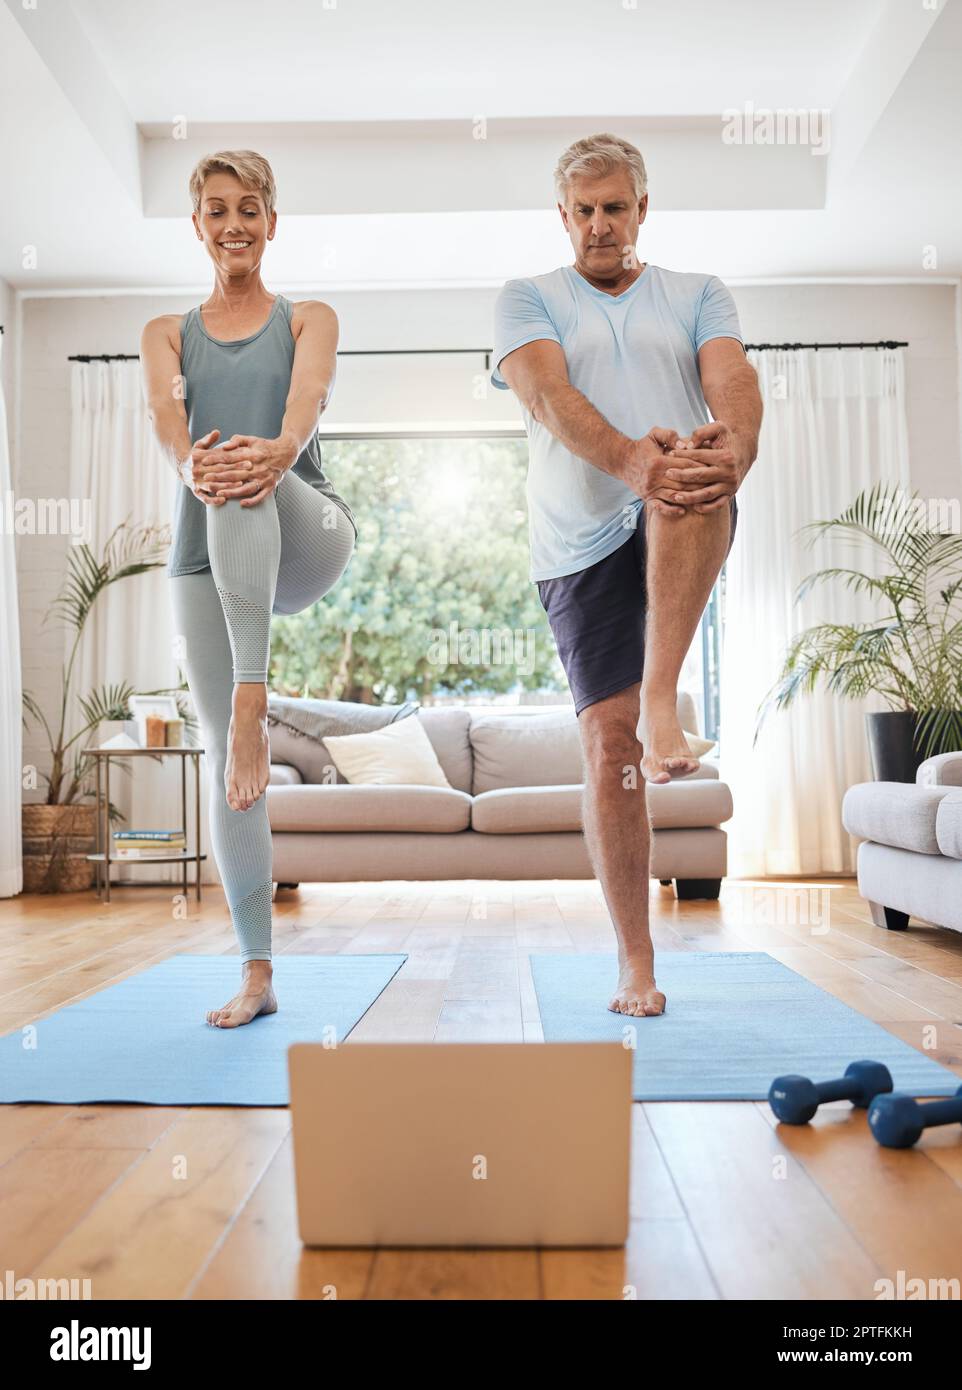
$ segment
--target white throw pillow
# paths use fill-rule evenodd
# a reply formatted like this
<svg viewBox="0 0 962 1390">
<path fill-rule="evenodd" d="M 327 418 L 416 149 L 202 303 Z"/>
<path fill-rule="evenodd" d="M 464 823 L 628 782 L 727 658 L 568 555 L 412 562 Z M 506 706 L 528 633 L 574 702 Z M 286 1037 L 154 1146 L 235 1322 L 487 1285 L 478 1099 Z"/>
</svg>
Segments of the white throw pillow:
<svg viewBox="0 0 962 1390">
<path fill-rule="evenodd" d="M 350 735 L 326 736 L 323 741 L 337 769 L 351 784 L 414 785 L 450 788 L 450 783 L 444 773 L 430 740 L 416 714 L 374 731 Z"/>
<path fill-rule="evenodd" d="M 711 749 L 715 747 L 715 741 L 708 740 L 684 730 L 684 735 L 691 753 L 695 757 L 700 757 L 705 754 Z"/>
</svg>

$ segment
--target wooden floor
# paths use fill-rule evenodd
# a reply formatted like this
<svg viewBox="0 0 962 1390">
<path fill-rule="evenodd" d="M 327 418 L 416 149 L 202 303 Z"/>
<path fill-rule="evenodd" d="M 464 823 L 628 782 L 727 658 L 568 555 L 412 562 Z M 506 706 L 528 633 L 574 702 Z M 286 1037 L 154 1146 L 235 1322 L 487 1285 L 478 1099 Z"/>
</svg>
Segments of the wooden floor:
<svg viewBox="0 0 962 1390">
<path fill-rule="evenodd" d="M 962 1132 L 957 1125 L 930 1131 L 914 1151 L 884 1151 L 870 1138 L 863 1113 L 841 1103 L 823 1110 L 810 1127 L 776 1129 L 766 1103 L 660 1103 L 634 1105 L 632 1226 L 625 1251 L 304 1251 L 296 1235 L 289 1112 L 285 1109 L 25 1105 L 0 1107 L 0 1275 L 91 1278 L 94 1298 L 245 1299 L 343 1298 L 392 1299 L 622 1299 L 629 1285 L 644 1299 L 872 1299 L 879 1278 L 962 1279 Z M 351 1036 L 371 1040 L 537 1040 L 541 1032 L 526 958 L 529 952 L 611 950 L 614 940 L 596 883 L 336 884 L 283 893 L 275 904 L 275 952 L 408 952 L 404 967 Z M 876 929 L 852 882 L 831 880 L 831 928 L 822 933 L 782 912 L 770 926 L 751 885 L 728 880 L 720 903 L 676 903 L 670 890 L 652 884 L 652 930 L 659 951 L 763 950 L 962 1075 L 962 935 L 914 924 L 906 934 Z M 92 894 L 20 898 L 0 903 L 0 1033 L 7 1032 L 173 954 L 236 952 L 223 898 L 213 887 L 178 920 L 167 888 L 124 887 L 104 906 Z M 187 1180 L 172 1180 L 181 1156 L 187 1157 Z"/>
</svg>

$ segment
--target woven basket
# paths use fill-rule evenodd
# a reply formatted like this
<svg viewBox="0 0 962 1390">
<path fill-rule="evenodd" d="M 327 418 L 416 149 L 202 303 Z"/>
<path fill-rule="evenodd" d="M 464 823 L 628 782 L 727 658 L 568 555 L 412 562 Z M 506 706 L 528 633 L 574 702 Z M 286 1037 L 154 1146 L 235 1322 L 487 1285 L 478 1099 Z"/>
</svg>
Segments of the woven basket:
<svg viewBox="0 0 962 1390">
<path fill-rule="evenodd" d="M 33 838 L 55 835 L 94 835 L 96 830 L 96 807 L 92 805 L 66 805 L 26 804 L 22 807 L 22 830 L 24 837 Z"/>
<path fill-rule="evenodd" d="M 52 855 L 24 854 L 23 859 L 23 892 L 51 893 L 81 891 L 92 887 L 94 880 L 94 864 L 83 855 Z"/>
<path fill-rule="evenodd" d="M 92 805 L 65 805 L 29 804 L 22 807 L 23 870 L 24 892 L 47 893 L 77 891 L 90 888 L 94 880 L 94 865 L 85 855 L 94 851 L 96 842 L 96 807 Z"/>
</svg>

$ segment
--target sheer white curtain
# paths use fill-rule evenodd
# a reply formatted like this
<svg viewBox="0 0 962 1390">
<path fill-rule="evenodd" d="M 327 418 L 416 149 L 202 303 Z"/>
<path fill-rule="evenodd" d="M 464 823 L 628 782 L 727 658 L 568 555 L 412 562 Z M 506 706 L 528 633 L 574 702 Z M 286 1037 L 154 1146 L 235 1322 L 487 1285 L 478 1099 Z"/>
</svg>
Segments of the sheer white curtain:
<svg viewBox="0 0 962 1390">
<path fill-rule="evenodd" d="M 815 587 L 799 605 L 792 602 L 798 585 L 808 573 L 837 564 L 875 573 L 870 549 L 794 534 L 808 522 L 831 519 L 880 478 L 911 490 L 905 402 L 905 371 L 902 350 L 865 348 L 750 351 L 749 358 L 757 371 L 765 408 L 758 458 L 740 490 L 737 537 L 726 567 L 721 684 L 720 772 L 733 791 L 734 819 L 725 826 L 729 836 L 729 873 L 734 877 L 854 873 L 854 846 L 841 821 L 839 805 L 848 786 L 873 777 L 863 715 L 887 707 L 879 698 L 845 700 L 822 689 L 799 696 L 787 710 L 769 712 L 752 749 L 757 707 L 777 679 L 791 638 L 816 623 L 866 621 L 879 612 L 868 596 L 851 594 L 837 582 Z"/>
<path fill-rule="evenodd" d="M 139 361 L 72 363 L 71 492 L 90 501 L 89 543 L 98 559 L 108 536 L 119 523 L 164 525 L 170 523 L 174 490 L 179 485 L 154 438 L 146 412 Z M 88 621 L 75 675 L 75 696 L 94 688 L 127 680 L 139 691 L 176 686 L 179 679 L 166 574 L 162 567 L 145 574 L 129 577 L 109 586 L 96 603 Z M 128 759 L 131 776 L 111 773 L 111 800 L 126 814 L 126 828 L 173 828 L 181 825 L 180 760 Z M 155 864 L 147 868 L 116 867 L 114 880 L 178 882 L 181 876 L 180 865 Z M 188 768 L 188 837 L 193 833 L 193 772 Z M 206 788 L 202 786 L 202 843 L 206 853 Z M 208 859 L 203 880 L 216 879 Z"/>
<path fill-rule="evenodd" d="M 4 655 L 0 665 L 0 775 L 5 792 L 0 799 L 0 898 L 13 896 L 22 891 L 21 834 L 22 742 L 22 701 L 18 593 L 15 563 L 15 536 L 5 523 L 0 529 L 0 641 Z M 0 497 L 5 499 L 12 495 L 12 480 L 9 455 L 5 401 L 0 376 Z M 0 335 L 0 366 L 2 366 L 2 335 Z"/>
</svg>

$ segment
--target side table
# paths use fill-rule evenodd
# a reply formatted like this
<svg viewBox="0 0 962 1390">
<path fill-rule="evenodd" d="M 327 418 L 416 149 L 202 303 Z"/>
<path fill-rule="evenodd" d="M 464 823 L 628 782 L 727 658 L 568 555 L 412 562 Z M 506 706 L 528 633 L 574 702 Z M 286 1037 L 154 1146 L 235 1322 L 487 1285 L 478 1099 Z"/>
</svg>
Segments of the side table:
<svg viewBox="0 0 962 1390">
<path fill-rule="evenodd" d="M 97 829 L 97 852 L 86 856 L 95 863 L 95 889 L 104 901 L 109 902 L 111 894 L 111 863 L 131 864 L 180 862 L 183 866 L 183 890 L 185 898 L 188 893 L 188 864 L 194 863 L 196 901 L 201 901 L 201 863 L 207 856 L 200 853 L 200 757 L 205 749 L 191 745 L 148 748 L 95 747 L 84 749 L 84 755 L 94 758 L 96 767 Z M 163 855 L 152 855 L 145 859 L 112 856 L 109 814 L 110 796 L 110 764 L 112 759 L 150 757 L 160 760 L 169 756 L 179 757 L 181 761 L 181 789 L 182 823 L 186 833 L 187 811 L 186 765 L 188 758 L 193 761 L 195 814 L 194 849 Z"/>
</svg>

